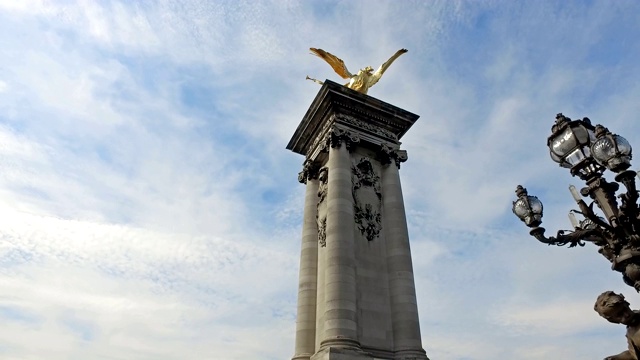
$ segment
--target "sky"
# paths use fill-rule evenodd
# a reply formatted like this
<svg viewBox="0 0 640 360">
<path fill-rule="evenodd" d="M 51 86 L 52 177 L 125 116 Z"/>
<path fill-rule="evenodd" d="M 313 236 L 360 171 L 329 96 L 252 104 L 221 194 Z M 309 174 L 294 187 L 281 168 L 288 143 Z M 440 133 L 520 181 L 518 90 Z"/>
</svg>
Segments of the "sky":
<svg viewBox="0 0 640 360">
<path fill-rule="evenodd" d="M 567 187 L 583 183 L 550 160 L 545 143 L 557 113 L 601 123 L 634 145 L 640 144 L 640 42 L 640 3 L 633 1 L 239 1 L 71 1 L 0 0 L 0 323 L 0 359 L 289 359 L 293 355 L 304 186 L 296 181 L 304 159 L 284 148 L 320 88 L 304 76 L 343 82 L 325 62 L 309 53 L 309 47 L 321 48 L 342 58 L 352 73 L 368 65 L 376 68 L 401 47 L 410 50 L 393 64 L 369 95 L 422 116 L 401 140 L 409 158 L 400 170 L 410 233 L 423 344 L 431 360 L 538 359 L 600 359 L 626 349 L 624 326 L 607 323 L 592 310 L 595 299 L 605 289 L 623 293 L 634 308 L 640 308 L 639 296 L 592 246 L 570 249 L 543 245 L 528 235 L 528 229 L 510 212 L 516 186 L 521 183 L 544 202 L 547 234 L 571 227 L 566 213 L 575 206 Z"/>
</svg>

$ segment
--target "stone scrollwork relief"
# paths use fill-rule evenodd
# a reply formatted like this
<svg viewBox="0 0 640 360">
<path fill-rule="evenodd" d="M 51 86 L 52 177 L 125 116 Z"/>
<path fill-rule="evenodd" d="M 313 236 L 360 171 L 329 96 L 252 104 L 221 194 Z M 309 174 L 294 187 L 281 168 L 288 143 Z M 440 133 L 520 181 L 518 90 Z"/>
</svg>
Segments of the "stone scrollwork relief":
<svg viewBox="0 0 640 360">
<path fill-rule="evenodd" d="M 408 155 L 406 151 L 407 150 L 397 150 L 396 153 L 396 155 L 394 159 L 397 167 L 400 168 L 400 164 L 403 162 L 406 162 L 408 159 Z"/>
<path fill-rule="evenodd" d="M 343 141 L 351 152 L 355 145 L 360 142 L 360 138 L 358 134 L 335 125 L 339 122 L 344 125 L 369 132 L 375 134 L 392 142 L 398 142 L 397 135 L 390 131 L 368 123 L 351 116 L 343 114 L 333 114 L 328 120 L 323 127 L 318 133 L 318 135 L 310 147 L 307 154 L 308 156 L 318 148 L 325 152 L 329 150 L 329 147 L 335 147 L 340 146 Z"/>
<path fill-rule="evenodd" d="M 314 141 L 314 142 L 309 149 L 309 154 L 314 152 L 317 148 L 322 152 L 328 152 L 330 147 L 339 147 L 342 143 L 346 144 L 348 150 L 351 152 L 360 141 L 360 136 L 356 133 L 334 125 L 336 116 L 332 116 L 332 117 L 320 132 L 318 136 Z"/>
<path fill-rule="evenodd" d="M 318 178 L 319 169 L 319 165 L 308 159 L 303 163 L 303 170 L 298 173 L 298 181 L 301 183 L 306 184 L 308 179 L 309 180 Z"/>
<path fill-rule="evenodd" d="M 329 146 L 333 148 L 340 147 L 343 141 L 347 149 L 350 153 L 360 141 L 358 134 L 337 127 L 333 127 L 330 131 L 327 138 Z"/>
<path fill-rule="evenodd" d="M 325 124 L 322 129 L 318 134 L 318 135 L 309 149 L 307 155 L 308 156 L 320 145 L 323 149 L 325 146 L 327 133 L 329 129 L 333 124 L 335 120 L 335 115 L 333 115 Z"/>
<path fill-rule="evenodd" d="M 360 129 L 364 129 L 365 130 L 386 138 L 394 141 L 398 140 L 396 135 L 390 131 L 379 127 L 372 124 L 367 123 L 356 118 L 348 115 L 343 114 L 339 114 L 335 117 L 336 119 Z"/>
<path fill-rule="evenodd" d="M 354 200 L 354 217 L 358 228 L 363 236 L 369 241 L 371 241 L 378 237 L 382 228 L 381 213 L 381 201 L 382 197 L 380 181 L 380 177 L 376 174 L 372 164 L 369 158 L 363 157 L 352 165 L 352 192 Z"/>
<path fill-rule="evenodd" d="M 408 159 L 407 153 L 405 150 L 401 150 L 394 146 L 389 144 L 382 143 L 378 150 L 377 157 L 381 164 L 386 165 L 391 163 L 391 161 L 394 161 L 397 167 L 400 168 L 400 164 Z"/>
<path fill-rule="evenodd" d="M 388 144 L 382 143 L 379 148 L 377 154 L 377 158 L 382 165 L 386 165 L 390 163 L 394 156 L 395 148 Z"/>
</svg>

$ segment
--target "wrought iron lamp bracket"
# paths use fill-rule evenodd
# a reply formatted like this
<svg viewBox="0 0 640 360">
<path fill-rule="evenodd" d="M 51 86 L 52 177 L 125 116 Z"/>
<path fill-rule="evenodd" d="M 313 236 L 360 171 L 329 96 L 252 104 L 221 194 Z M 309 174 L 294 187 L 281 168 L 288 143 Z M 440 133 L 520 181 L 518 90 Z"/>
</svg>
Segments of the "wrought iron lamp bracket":
<svg viewBox="0 0 640 360">
<path fill-rule="evenodd" d="M 564 246 L 568 244 L 569 248 L 577 246 L 583 247 L 587 241 L 600 246 L 605 245 L 607 242 L 599 229 L 583 229 L 579 228 L 569 232 L 568 234 L 564 234 L 569 230 L 558 230 L 556 237 L 544 237 L 545 229 L 541 227 L 537 227 L 530 230 L 530 235 L 534 237 L 541 242 L 549 245 Z"/>
<path fill-rule="evenodd" d="M 517 200 L 513 202 L 513 213 L 530 228 L 530 234 L 543 244 L 569 247 L 584 246 L 587 241 L 599 247 L 598 252 L 610 261 L 613 270 L 622 273 L 624 282 L 640 292 L 640 207 L 638 203 L 640 196 L 636 182 L 636 176 L 640 177 L 640 172 L 628 170 L 631 165 L 632 149 L 628 141 L 621 136 L 613 134 L 601 125 L 593 126 L 588 118 L 573 120 L 559 113 L 547 142 L 552 160 L 556 162 L 562 167 L 570 169 L 571 174 L 578 177 L 587 184 L 579 191 L 572 185 L 569 189 L 580 210 L 571 210 L 568 215 L 575 230 L 559 230 L 555 237 L 545 237 L 545 229 L 541 227 L 543 204 L 537 197 L 528 194 L 525 188 L 518 185 L 516 192 Z M 603 175 L 606 170 L 616 173 L 615 182 L 608 182 Z M 604 217 L 600 217 L 594 210 L 595 203 Z M 574 213 L 581 214 L 584 219 L 579 222 Z M 624 185 L 626 192 L 619 193 L 620 185 Z M 589 204 L 585 203 L 585 197 L 594 200 Z"/>
</svg>

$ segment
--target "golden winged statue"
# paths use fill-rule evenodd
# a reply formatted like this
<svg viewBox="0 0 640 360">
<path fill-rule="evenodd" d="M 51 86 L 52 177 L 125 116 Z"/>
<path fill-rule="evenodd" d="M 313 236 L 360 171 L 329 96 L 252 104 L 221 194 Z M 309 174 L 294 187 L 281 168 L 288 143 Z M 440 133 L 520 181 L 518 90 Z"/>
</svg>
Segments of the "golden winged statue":
<svg viewBox="0 0 640 360">
<path fill-rule="evenodd" d="M 357 74 L 352 74 L 350 73 L 342 60 L 334 55 L 321 49 L 314 48 L 310 48 L 311 53 L 325 60 L 334 70 L 340 76 L 345 79 L 349 79 L 349 82 L 344 85 L 349 88 L 365 94 L 367 94 L 368 89 L 377 83 L 389 66 L 400 56 L 408 51 L 407 49 L 400 49 L 388 60 L 384 63 L 374 72 L 372 67 L 368 66 L 363 69 L 360 69 Z M 321 81 L 311 78 L 307 75 L 307 79 L 323 85 Z"/>
</svg>

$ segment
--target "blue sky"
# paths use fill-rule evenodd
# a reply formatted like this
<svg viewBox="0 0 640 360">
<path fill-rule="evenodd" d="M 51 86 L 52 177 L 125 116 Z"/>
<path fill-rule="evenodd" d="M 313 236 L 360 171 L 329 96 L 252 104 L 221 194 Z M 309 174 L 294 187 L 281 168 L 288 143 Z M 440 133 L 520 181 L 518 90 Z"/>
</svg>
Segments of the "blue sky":
<svg viewBox="0 0 640 360">
<path fill-rule="evenodd" d="M 352 72 L 369 64 L 375 68 L 401 47 L 409 49 L 368 94 L 422 116 L 402 140 L 409 157 L 401 171 L 411 237 L 424 347 L 431 359 L 598 359 L 625 349 L 624 328 L 603 321 L 592 309 L 596 296 L 606 289 L 624 293 L 635 308 L 640 308 L 638 296 L 592 247 L 570 249 L 545 246 L 536 242 L 510 211 L 516 185 L 521 183 L 545 203 L 545 226 L 550 233 L 570 227 L 566 214 L 574 204 L 566 187 L 581 184 L 549 159 L 545 143 L 557 112 L 576 119 L 586 116 L 639 145 L 640 82 L 639 3 L 632 1 L 393 1 L 188 1 L 190 2 L 0 1 L 0 315 L 0 357 L 14 359 L 287 359 L 293 355 L 299 248 L 304 187 L 296 181 L 304 159 L 284 148 L 319 88 L 304 76 L 341 81 L 325 62 L 309 54 L 308 47 L 320 47 L 341 57 Z"/>
</svg>

